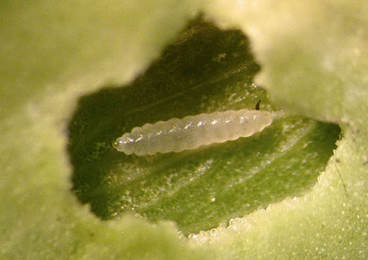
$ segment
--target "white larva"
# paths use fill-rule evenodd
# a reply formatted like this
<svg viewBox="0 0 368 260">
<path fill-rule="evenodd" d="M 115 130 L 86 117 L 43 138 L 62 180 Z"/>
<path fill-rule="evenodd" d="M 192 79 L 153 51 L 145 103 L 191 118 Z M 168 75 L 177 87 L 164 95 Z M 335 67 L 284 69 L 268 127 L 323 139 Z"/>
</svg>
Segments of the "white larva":
<svg viewBox="0 0 368 260">
<path fill-rule="evenodd" d="M 195 149 L 201 146 L 225 142 L 231 140 L 235 140 L 241 137 L 248 137 L 260 131 L 272 124 L 271 112 L 263 111 L 242 109 L 237 111 L 216 112 L 209 114 L 201 114 L 194 116 L 188 116 L 181 119 L 174 118 L 167 121 L 160 121 L 153 124 L 146 124 L 141 127 L 135 127 L 130 133 L 126 133 L 115 141 L 114 146 L 117 150 L 129 155 L 133 153 L 140 156 L 145 155 L 152 155 L 156 153 L 161 153 L 178 152 Z"/>
</svg>

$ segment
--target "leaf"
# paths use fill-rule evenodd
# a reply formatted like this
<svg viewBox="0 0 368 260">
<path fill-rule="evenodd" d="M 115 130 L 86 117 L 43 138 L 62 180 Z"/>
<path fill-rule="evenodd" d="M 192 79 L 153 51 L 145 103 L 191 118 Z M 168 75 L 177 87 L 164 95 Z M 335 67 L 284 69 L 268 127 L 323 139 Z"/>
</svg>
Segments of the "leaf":
<svg viewBox="0 0 368 260">
<path fill-rule="evenodd" d="M 321 2 L 279 1 L 167 1 L 78 1 L 59 3 L 40 1 L 25 2 L 3 1 L 0 9 L 2 20 L 0 24 L 1 38 L 0 86 L 1 107 L 0 114 L 1 164 L 0 200 L 1 258 L 8 259 L 117 259 L 189 259 L 275 259 L 328 258 L 365 259 L 368 254 L 366 238 L 367 200 L 367 105 L 366 76 L 367 66 L 366 29 L 367 5 L 360 1 L 325 1 Z M 344 131 L 343 136 L 326 169 L 310 192 L 299 199 L 283 201 L 234 221 L 228 229 L 220 228 L 194 236 L 189 240 L 178 238 L 175 228 L 165 222 L 154 225 L 133 216 L 125 216 L 119 220 L 104 222 L 93 216 L 86 207 L 81 206 L 71 192 L 71 169 L 66 151 L 66 121 L 70 119 L 78 98 L 112 82 L 114 86 L 126 84 L 143 71 L 182 28 L 187 20 L 197 13 L 199 7 L 207 16 L 222 26 L 227 25 L 243 29 L 249 38 L 256 58 L 263 68 L 258 80 L 267 89 L 272 101 L 285 108 L 323 120 L 338 122 Z"/>
<path fill-rule="evenodd" d="M 323 170 L 339 136 L 339 128 L 299 117 L 289 117 L 275 123 L 264 132 L 253 137 L 185 152 L 146 156 L 127 156 L 112 149 L 111 144 L 123 132 L 145 123 L 213 111 L 247 107 L 252 110 L 259 99 L 263 109 L 271 108 L 264 90 L 252 84 L 253 76 L 259 68 L 249 51 L 247 38 L 237 30 L 221 31 L 210 24 L 202 22 L 200 18 L 188 26 L 176 42 L 165 50 L 162 56 L 148 71 L 129 86 L 119 89 L 106 89 L 82 99 L 70 125 L 70 144 L 69 149 L 74 167 L 74 190 L 82 202 L 91 204 L 93 211 L 100 217 L 106 220 L 118 217 L 123 213 L 132 212 L 152 221 L 173 220 L 184 234 L 209 230 L 236 217 L 240 217 L 288 197 L 301 195 L 314 185 L 319 174 Z"/>
<path fill-rule="evenodd" d="M 176 229 L 165 223 L 153 225 L 127 215 L 122 220 L 110 223 L 102 222 L 92 215 L 86 206 L 82 206 L 72 193 L 70 180 L 72 171 L 66 151 L 67 137 L 67 124 L 79 96 L 87 92 L 95 90 L 107 81 L 125 83 L 142 70 L 158 55 L 163 47 L 194 13 L 186 2 L 152 1 L 124 1 L 89 1 L 55 2 L 35 1 L 31 3 L 5 2 L 1 3 L 0 9 L 2 20 L 0 24 L 1 38 L 0 86 L 1 107 L 0 114 L 1 148 L 0 217 L 1 244 L 0 259 L 136 259 L 153 258 L 162 259 L 185 258 L 202 259 L 200 252 L 188 247 L 184 241 L 178 238 Z M 149 15 L 141 6 L 152 10 Z"/>
<path fill-rule="evenodd" d="M 329 121 L 339 122 L 343 130 L 343 137 L 338 146 L 325 171 L 320 177 L 317 185 L 309 194 L 295 201 L 287 200 L 235 222 L 233 228 L 205 234 L 196 237 L 195 241 L 213 241 L 209 250 L 232 247 L 231 253 L 234 259 L 243 257 L 267 259 L 336 258 L 357 259 L 367 257 L 367 246 L 365 220 L 367 213 L 367 180 L 366 175 L 367 135 L 366 126 L 367 104 L 366 63 L 367 59 L 366 38 L 366 4 L 358 1 L 320 2 L 307 3 L 291 1 L 283 2 L 265 1 L 258 3 L 250 1 L 228 6 L 227 12 L 220 8 L 222 2 L 205 6 L 206 13 L 222 22 L 243 28 L 253 44 L 255 54 L 262 66 L 262 71 L 258 79 L 269 91 L 270 97 L 283 107 Z M 230 252 L 226 250 L 219 258 L 227 257 Z"/>
</svg>

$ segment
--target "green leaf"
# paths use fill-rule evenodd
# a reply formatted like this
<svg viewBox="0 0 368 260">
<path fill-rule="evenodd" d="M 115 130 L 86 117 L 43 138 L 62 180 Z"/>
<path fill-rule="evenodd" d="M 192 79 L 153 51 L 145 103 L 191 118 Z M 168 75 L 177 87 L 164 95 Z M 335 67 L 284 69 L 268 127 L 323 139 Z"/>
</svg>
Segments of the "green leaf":
<svg viewBox="0 0 368 260">
<path fill-rule="evenodd" d="M 366 74 L 367 70 L 366 21 L 367 7 L 365 3 L 357 1 L 321 2 L 308 3 L 297 1 L 276 2 L 268 0 L 258 4 L 250 1 L 229 5 L 225 12 L 219 0 L 216 4 L 204 6 L 208 16 L 214 16 L 220 22 L 242 28 L 250 38 L 256 56 L 262 66 L 262 71 L 257 80 L 269 90 L 270 98 L 289 110 L 310 115 L 324 120 L 338 122 L 344 130 L 342 138 L 324 173 L 320 177 L 317 184 L 310 193 L 295 201 L 287 200 L 235 222 L 232 228 L 195 237 L 199 241 L 212 241 L 210 248 L 230 248 L 233 258 L 291 259 L 318 258 L 334 259 L 339 258 L 354 259 L 367 258 L 367 229 L 365 224 L 367 220 L 367 139 L 367 87 Z M 228 249 L 223 251 L 227 251 L 218 258 L 225 258 L 229 253 Z"/>
<path fill-rule="evenodd" d="M 91 204 L 93 211 L 103 219 L 113 219 L 126 212 L 132 212 L 152 221 L 173 220 L 185 234 L 209 230 L 236 217 L 242 216 L 288 197 L 301 195 L 313 185 L 332 154 L 339 132 L 338 127 L 296 117 L 289 117 L 275 123 L 264 132 L 253 137 L 185 152 L 146 156 L 127 156 L 112 149 L 111 145 L 118 136 L 136 126 L 176 117 L 220 110 L 246 108 L 254 109 L 255 104 L 261 99 L 261 109 L 271 108 L 264 90 L 252 84 L 253 76 L 259 68 L 249 51 L 248 41 L 240 31 L 221 31 L 212 25 L 197 19 L 186 29 L 175 43 L 166 49 L 162 56 L 148 71 L 129 86 L 119 89 L 107 89 L 82 99 L 78 109 L 70 124 L 70 144 L 69 149 L 74 167 L 74 190 L 82 202 Z"/>
<path fill-rule="evenodd" d="M 361 1 L 318 1 L 312 2 L 290 1 L 169 1 L 72 1 L 62 2 L 37 0 L 30 2 L 3 1 L 0 5 L 1 22 L 0 59 L 0 126 L 1 158 L 0 205 L 0 256 L 4 259 L 253 259 L 363 259 L 367 258 L 367 156 L 368 152 L 367 113 L 367 4 Z M 286 199 L 232 221 L 229 229 L 224 227 L 194 235 L 187 239 L 176 235 L 178 230 L 166 221 L 155 224 L 128 214 L 112 221 L 102 221 L 93 215 L 87 206 L 81 205 L 71 190 L 72 169 L 67 151 L 68 122 L 72 117 L 78 98 L 107 85 L 123 86 L 145 70 L 189 20 L 197 14 L 199 8 L 220 26 L 230 26 L 242 29 L 249 38 L 254 54 L 262 69 L 256 81 L 266 88 L 273 104 L 288 110 L 322 120 L 339 123 L 344 133 L 326 169 L 305 195 L 294 199 Z M 227 108 L 217 95 L 214 104 L 208 99 L 208 111 Z M 231 105 L 251 108 L 257 100 L 251 100 L 252 105 L 240 102 Z M 191 114 L 190 107 L 177 108 L 183 115 Z M 97 144 L 101 152 L 110 144 L 106 142 Z M 134 123 L 116 123 L 129 129 Z M 248 96 L 237 91 L 238 97 Z M 266 105 L 261 109 L 276 109 Z M 257 137 L 267 136 L 266 131 Z M 100 158 L 100 153 L 90 154 Z M 148 122 L 142 116 L 141 123 Z"/>
<path fill-rule="evenodd" d="M 66 150 L 67 142 L 67 123 L 80 95 L 98 88 L 105 82 L 125 83 L 146 67 L 160 52 L 193 14 L 193 9 L 186 2 L 152 1 L 133 2 L 111 1 L 107 2 L 93 1 L 46 2 L 38 1 L 19 3 L 15 1 L 1 3 L 0 11 L 2 19 L 0 25 L 1 37 L 0 88 L 1 107 L 0 114 L 1 148 L 0 217 L 0 258 L 5 259 L 145 259 L 201 258 L 201 253 L 187 246 L 185 241 L 179 239 L 174 228 L 166 223 L 153 225 L 127 215 L 119 221 L 109 223 L 100 221 L 86 207 L 81 205 L 71 191 L 72 170 Z M 142 6 L 152 11 L 148 13 Z"/>
</svg>

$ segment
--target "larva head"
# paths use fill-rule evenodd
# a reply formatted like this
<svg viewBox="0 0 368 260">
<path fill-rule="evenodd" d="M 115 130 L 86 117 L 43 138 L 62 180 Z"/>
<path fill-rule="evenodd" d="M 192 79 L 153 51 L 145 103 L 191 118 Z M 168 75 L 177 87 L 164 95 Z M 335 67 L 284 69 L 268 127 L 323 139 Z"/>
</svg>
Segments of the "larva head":
<svg viewBox="0 0 368 260">
<path fill-rule="evenodd" d="M 128 136 L 123 135 L 123 136 L 119 138 L 114 142 L 113 147 L 117 150 L 124 153 L 129 155 L 133 153 L 134 153 L 134 144 L 136 140 L 133 139 L 128 137 Z"/>
</svg>

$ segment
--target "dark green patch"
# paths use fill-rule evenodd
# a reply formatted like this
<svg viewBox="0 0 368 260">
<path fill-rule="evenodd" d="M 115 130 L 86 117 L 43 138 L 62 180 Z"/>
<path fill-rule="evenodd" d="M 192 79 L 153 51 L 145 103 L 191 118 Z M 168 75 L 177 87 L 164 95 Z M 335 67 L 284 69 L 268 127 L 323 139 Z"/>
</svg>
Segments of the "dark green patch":
<svg viewBox="0 0 368 260">
<path fill-rule="evenodd" d="M 264 90 L 252 84 L 253 77 L 260 70 L 249 50 L 249 43 L 240 31 L 222 31 L 213 26 L 198 19 L 192 23 L 149 69 L 144 75 L 128 86 L 120 88 L 108 88 L 80 100 L 79 107 L 70 123 L 70 138 L 69 151 L 74 168 L 73 191 L 83 203 L 89 203 L 96 215 L 105 220 L 111 219 L 125 212 L 133 212 L 153 221 L 166 219 L 175 221 L 185 234 L 210 229 L 233 218 L 243 216 L 255 210 L 288 197 L 300 195 L 314 185 L 319 174 L 324 168 L 333 150 L 340 131 L 338 127 L 302 118 L 290 117 L 277 121 L 263 132 L 251 137 L 179 153 L 158 154 L 151 156 L 128 156 L 113 149 L 112 144 L 117 137 L 137 126 L 162 120 L 231 109 L 247 108 L 254 109 L 260 99 L 260 110 L 275 110 L 268 100 Z"/>
</svg>

